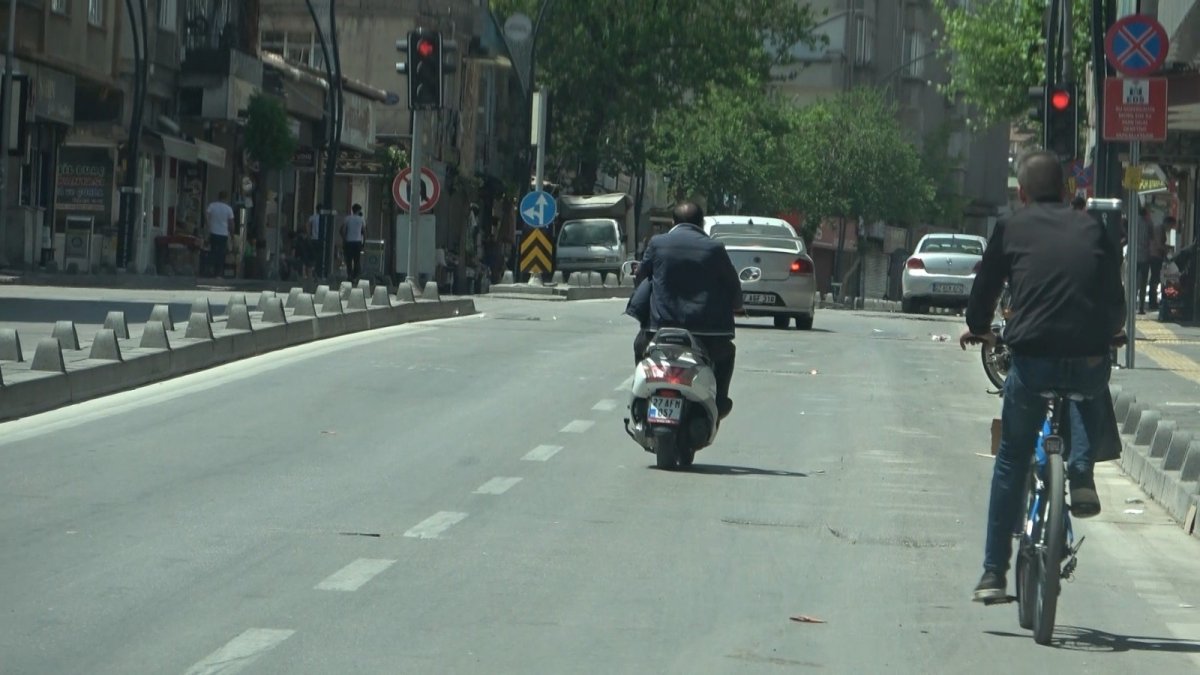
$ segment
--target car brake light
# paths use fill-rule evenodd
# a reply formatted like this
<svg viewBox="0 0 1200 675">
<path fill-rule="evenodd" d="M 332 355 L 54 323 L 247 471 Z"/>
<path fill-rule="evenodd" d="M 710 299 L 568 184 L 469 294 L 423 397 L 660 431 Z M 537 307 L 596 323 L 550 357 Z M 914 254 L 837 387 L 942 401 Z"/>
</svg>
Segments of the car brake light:
<svg viewBox="0 0 1200 675">
<path fill-rule="evenodd" d="M 791 274 L 813 274 L 813 265 L 809 260 L 803 259 L 797 259 L 791 263 L 790 268 Z"/>
<path fill-rule="evenodd" d="M 907 260 L 906 265 L 907 269 L 920 270 L 924 270 L 925 266 L 922 260 L 914 257 Z"/>
<path fill-rule="evenodd" d="M 672 366 L 662 366 L 655 364 L 649 364 L 648 368 L 647 381 L 652 382 L 660 382 L 674 385 L 689 386 L 692 384 L 694 376 L 692 370 L 688 368 Z"/>
</svg>

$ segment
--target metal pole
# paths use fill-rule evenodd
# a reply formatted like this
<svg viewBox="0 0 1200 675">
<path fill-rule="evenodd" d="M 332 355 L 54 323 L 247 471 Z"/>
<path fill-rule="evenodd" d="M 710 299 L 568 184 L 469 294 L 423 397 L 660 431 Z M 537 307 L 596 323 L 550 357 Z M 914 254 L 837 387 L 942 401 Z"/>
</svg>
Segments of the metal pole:
<svg viewBox="0 0 1200 675">
<path fill-rule="evenodd" d="M 273 268 L 273 273 L 272 278 L 279 281 L 282 272 L 280 256 L 281 252 L 281 242 L 283 235 L 283 209 L 284 169 L 278 169 L 278 187 L 276 199 L 276 233 L 274 239 Z"/>
<path fill-rule="evenodd" d="M 8 207 L 7 195 L 10 140 L 9 129 L 11 122 L 9 115 L 11 109 L 13 66 L 15 58 L 15 29 L 17 0 L 9 0 L 9 10 L 7 32 L 6 59 L 2 83 L 3 109 L 0 113 L 0 265 L 8 265 L 7 253 Z"/>
<path fill-rule="evenodd" d="M 1061 72 L 1064 84 L 1071 84 L 1075 81 L 1073 64 L 1074 48 L 1072 14 L 1073 0 L 1063 0 L 1062 11 L 1062 20 L 1063 40 Z"/>
<path fill-rule="evenodd" d="M 416 293 L 419 283 L 418 260 L 417 250 L 419 243 L 419 234 L 418 229 L 420 209 L 422 198 L 422 161 L 421 122 L 422 112 L 414 109 L 412 120 L 412 144 L 408 198 L 409 204 L 408 212 L 410 225 L 407 270 L 407 281 Z"/>
<path fill-rule="evenodd" d="M 1138 263 L 1139 232 L 1142 226 L 1139 216 L 1138 185 L 1134 185 L 1129 191 L 1127 199 L 1127 218 L 1128 222 L 1127 235 L 1126 278 L 1127 310 L 1126 324 L 1127 344 L 1125 355 L 1125 367 L 1131 369 L 1135 367 L 1136 318 L 1137 304 L 1141 290 L 1137 285 L 1138 277 L 1137 271 Z M 1130 168 L 1140 168 L 1140 141 L 1130 142 Z"/>
<path fill-rule="evenodd" d="M 544 174 L 547 116 L 548 107 L 547 103 L 548 91 L 544 86 L 538 93 L 538 105 L 536 113 L 538 117 L 538 134 L 536 152 L 535 190 L 539 191 L 543 190 Z"/>
</svg>

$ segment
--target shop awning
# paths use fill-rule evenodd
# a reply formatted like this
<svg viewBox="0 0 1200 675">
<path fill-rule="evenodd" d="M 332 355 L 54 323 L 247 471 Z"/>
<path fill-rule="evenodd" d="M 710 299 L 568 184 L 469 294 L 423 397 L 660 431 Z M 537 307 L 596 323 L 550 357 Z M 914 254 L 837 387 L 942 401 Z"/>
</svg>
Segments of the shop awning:
<svg viewBox="0 0 1200 675">
<path fill-rule="evenodd" d="M 170 134 L 151 130 L 148 135 L 160 141 L 163 154 L 171 158 L 188 163 L 202 162 L 220 168 L 224 168 L 226 160 L 226 151 L 219 146 L 199 140 L 190 140 Z"/>
<path fill-rule="evenodd" d="M 197 149 L 197 156 L 200 161 L 218 168 L 225 168 L 226 162 L 226 153 L 225 149 L 219 146 L 198 139 L 194 141 Z"/>
</svg>

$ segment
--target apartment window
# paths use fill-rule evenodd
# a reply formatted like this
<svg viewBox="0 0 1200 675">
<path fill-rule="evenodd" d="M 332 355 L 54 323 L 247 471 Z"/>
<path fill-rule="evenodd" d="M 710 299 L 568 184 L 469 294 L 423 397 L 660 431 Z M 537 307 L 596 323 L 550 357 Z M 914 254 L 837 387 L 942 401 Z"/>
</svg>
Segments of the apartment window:
<svg viewBox="0 0 1200 675">
<path fill-rule="evenodd" d="M 905 74 L 911 77 L 923 77 L 925 70 L 925 65 L 930 49 L 925 36 L 915 32 L 906 31 L 904 35 L 904 61 L 907 65 L 905 69 Z"/>
<path fill-rule="evenodd" d="M 105 23 L 105 0 L 88 0 L 88 20 L 90 25 L 98 27 L 104 27 Z"/>
<path fill-rule="evenodd" d="M 870 64 L 873 56 L 874 37 L 874 31 L 873 22 L 862 14 L 858 14 L 855 18 L 855 61 L 856 65 L 865 65 Z"/>
<path fill-rule="evenodd" d="M 51 5 L 51 11 L 57 14 L 66 15 L 69 13 L 69 0 L 52 0 Z"/>
<path fill-rule="evenodd" d="M 176 32 L 177 28 L 178 6 L 178 0 L 159 0 L 158 9 L 159 28 L 166 31 L 172 32 Z"/>
<path fill-rule="evenodd" d="M 324 63 L 319 46 L 315 41 L 315 36 L 312 32 L 264 31 L 261 35 L 260 43 L 262 51 L 274 53 L 290 61 L 306 65 L 315 68 L 322 68 Z"/>
</svg>

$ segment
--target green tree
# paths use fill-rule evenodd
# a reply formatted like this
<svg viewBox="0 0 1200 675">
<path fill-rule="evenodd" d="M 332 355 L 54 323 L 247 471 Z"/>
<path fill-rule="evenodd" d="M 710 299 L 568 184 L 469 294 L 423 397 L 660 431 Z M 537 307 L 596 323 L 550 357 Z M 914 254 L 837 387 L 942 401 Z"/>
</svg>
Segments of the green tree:
<svg viewBox="0 0 1200 675">
<path fill-rule="evenodd" d="M 944 25 L 944 36 L 938 48 L 938 53 L 948 61 L 950 81 L 944 88 L 949 96 L 962 96 L 978 113 L 971 126 L 979 128 L 1022 120 L 1030 107 L 1028 89 L 1043 83 L 1046 60 L 1043 38 L 1045 0 L 991 0 L 971 3 L 965 7 L 951 0 L 933 0 Z M 1090 13 L 1085 4 L 1077 2 L 1072 16 L 1074 41 L 1073 73 L 1077 82 L 1084 81 L 1091 43 Z M 1080 87 L 1080 99 L 1085 95 Z"/>
<path fill-rule="evenodd" d="M 712 209 L 716 209 L 725 195 L 736 197 L 741 211 L 770 212 L 782 208 L 785 202 L 784 187 L 787 181 L 782 170 L 787 135 L 791 130 L 791 110 L 789 105 L 770 101 L 757 91 L 714 86 L 710 87 L 688 106 L 665 112 L 657 118 L 650 153 L 655 166 L 672 177 L 672 184 L 688 194 L 704 195 Z"/>
<path fill-rule="evenodd" d="M 797 111 L 784 156 L 790 165 L 786 171 L 792 202 L 790 206 L 805 215 L 804 232 L 809 237 L 825 218 L 863 219 L 867 222 L 883 221 L 903 225 L 917 223 L 927 211 L 936 192 L 933 183 L 922 171 L 921 160 L 913 146 L 905 137 L 897 121 L 894 106 L 886 102 L 876 90 L 863 88 L 820 101 Z"/>
<path fill-rule="evenodd" d="M 960 157 L 949 155 L 949 142 L 952 129 L 949 124 L 943 124 L 925 136 L 920 157 L 921 172 L 931 182 L 934 192 L 933 197 L 929 200 L 923 219 L 932 224 L 948 226 L 956 226 L 962 222 L 966 207 L 970 200 L 963 196 L 959 190 L 956 174 L 959 169 Z"/>
<path fill-rule="evenodd" d="M 578 167 L 575 187 L 578 192 L 590 193 L 601 170 L 611 173 L 636 171 L 647 162 L 650 136 L 657 116 L 685 106 L 693 92 L 703 92 L 711 85 L 739 89 L 768 79 L 772 65 L 789 62 L 789 46 L 812 41 L 813 13 L 806 4 L 786 0 L 553 0 L 537 39 L 537 81 L 550 89 L 554 135 L 550 149 L 567 166 Z M 493 4 L 501 17 L 519 10 L 536 17 L 541 0 L 499 0 Z"/>
<path fill-rule="evenodd" d="M 254 170 L 254 207 L 249 237 L 255 244 L 256 271 L 247 271 L 247 276 L 262 276 L 266 263 L 266 243 L 264 235 L 266 219 L 266 208 L 269 191 L 268 187 L 271 176 L 290 162 L 297 146 L 297 139 L 292 135 L 284 106 L 277 98 L 260 93 L 252 97 L 248 106 L 245 133 L 245 147 L 251 158 L 258 166 Z M 280 224 L 276 236 L 282 238 L 283 232 Z M 277 213 L 277 222 L 282 224 L 282 219 Z M 282 203 L 282 194 L 276 197 Z"/>
</svg>

